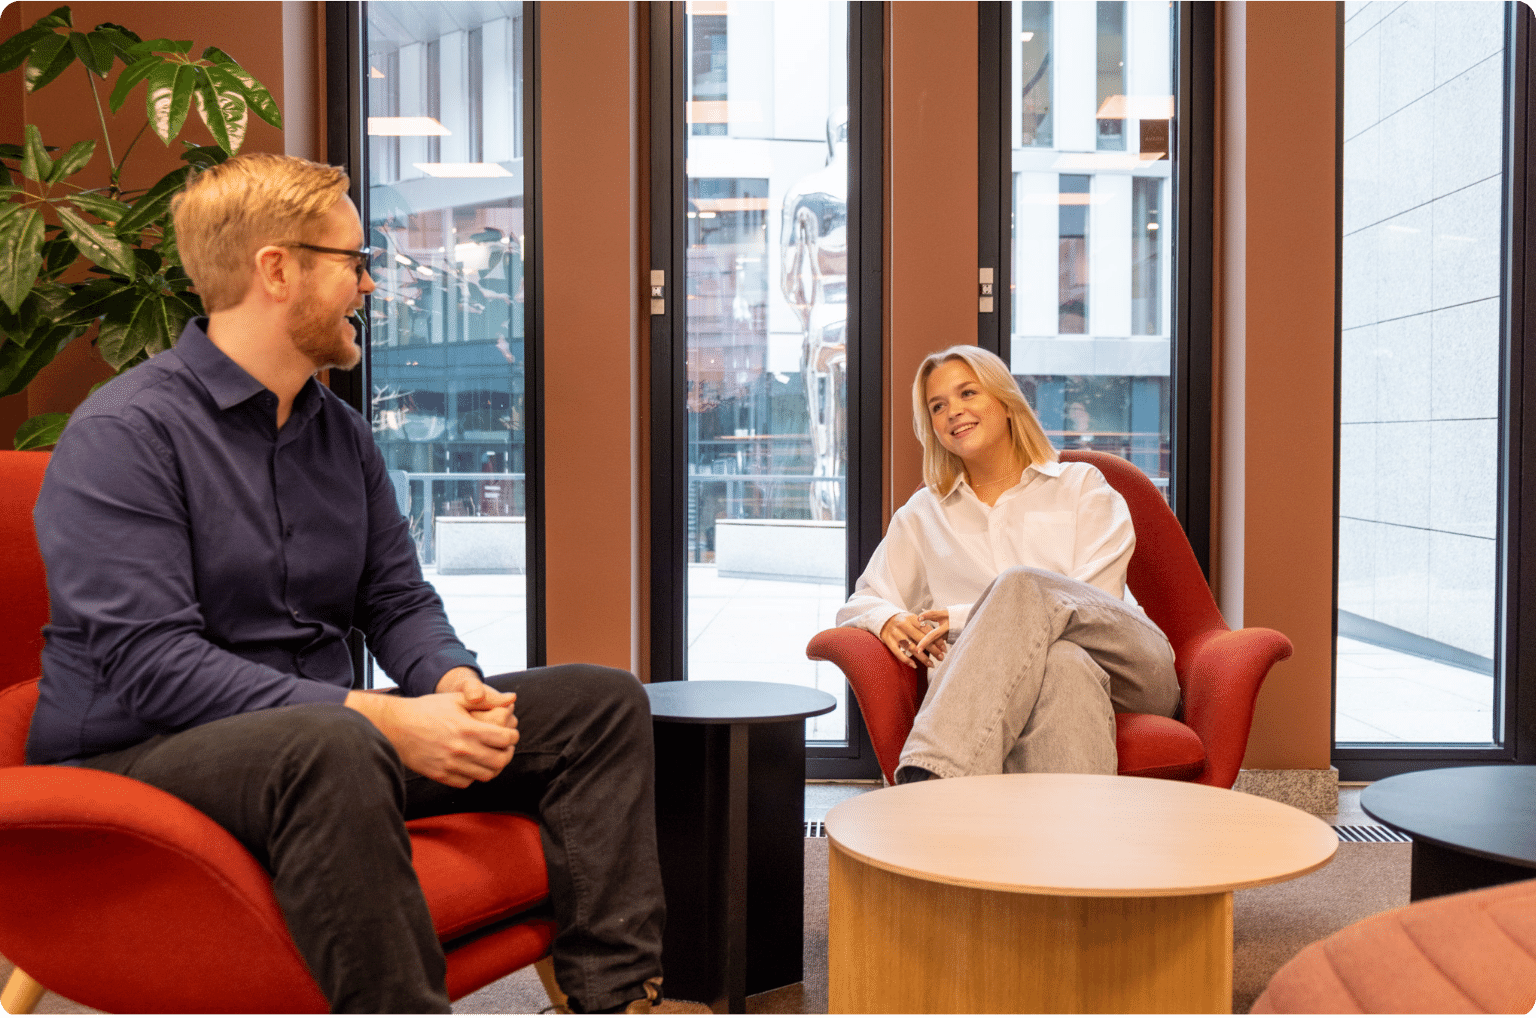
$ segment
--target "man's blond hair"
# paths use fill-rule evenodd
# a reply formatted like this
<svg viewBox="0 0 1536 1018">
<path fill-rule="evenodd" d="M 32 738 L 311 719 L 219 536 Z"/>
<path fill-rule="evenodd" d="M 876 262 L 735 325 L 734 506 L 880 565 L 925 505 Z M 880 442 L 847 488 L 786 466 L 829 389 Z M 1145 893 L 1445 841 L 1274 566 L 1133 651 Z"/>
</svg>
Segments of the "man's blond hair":
<svg viewBox="0 0 1536 1018">
<path fill-rule="evenodd" d="M 239 305 L 249 290 L 255 270 L 254 255 L 261 247 L 278 242 L 307 240 L 313 222 L 326 214 L 347 193 L 349 178 L 342 169 L 291 156 L 255 152 L 237 156 L 194 175 L 172 204 L 175 232 L 182 263 L 209 313 Z"/>
<path fill-rule="evenodd" d="M 928 355 L 919 366 L 912 388 L 914 429 L 923 446 L 923 472 L 925 484 L 938 496 L 946 495 L 964 468 L 963 461 L 940 444 L 928 410 L 926 386 L 929 377 L 938 366 L 948 361 L 959 360 L 967 364 L 984 390 L 1003 405 L 1009 419 L 1012 443 L 1016 457 L 1023 466 L 1058 461 L 1058 455 L 1005 363 L 996 355 L 977 346 L 961 344 Z"/>
</svg>

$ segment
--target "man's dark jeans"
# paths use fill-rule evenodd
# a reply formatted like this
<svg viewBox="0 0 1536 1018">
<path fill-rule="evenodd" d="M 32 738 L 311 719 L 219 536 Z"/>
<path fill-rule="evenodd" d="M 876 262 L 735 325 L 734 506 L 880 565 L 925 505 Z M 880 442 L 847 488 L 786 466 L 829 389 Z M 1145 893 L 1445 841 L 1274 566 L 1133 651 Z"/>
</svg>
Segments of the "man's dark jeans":
<svg viewBox="0 0 1536 1018">
<path fill-rule="evenodd" d="M 448 1012 L 443 954 L 412 866 L 405 819 L 458 812 L 511 810 L 539 817 L 548 869 L 552 909 L 559 928 L 554 950 L 557 979 L 581 1010 L 599 1010 L 644 996 L 643 981 L 659 975 L 664 903 L 656 853 L 652 733 L 647 696 L 628 672 L 588 665 L 565 665 L 497 676 L 487 682 L 517 696 L 520 741 L 510 764 L 497 778 L 460 791 L 404 769 L 393 747 L 362 714 L 340 705 L 308 704 L 237 715 L 83 761 L 83 765 L 129 776 L 175 794 L 229 830 L 273 876 L 273 889 L 296 944 L 335 1012 Z"/>
</svg>

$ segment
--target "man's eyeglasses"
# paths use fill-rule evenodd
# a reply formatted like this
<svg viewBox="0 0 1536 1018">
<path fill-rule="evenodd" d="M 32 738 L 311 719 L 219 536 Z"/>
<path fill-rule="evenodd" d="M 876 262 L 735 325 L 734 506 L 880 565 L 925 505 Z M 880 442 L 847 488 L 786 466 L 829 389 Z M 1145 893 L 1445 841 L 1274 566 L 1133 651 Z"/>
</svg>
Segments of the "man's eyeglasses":
<svg viewBox="0 0 1536 1018">
<path fill-rule="evenodd" d="M 368 246 L 357 249 L 342 249 L 297 242 L 287 242 L 277 246 L 302 249 L 315 252 L 345 256 L 353 259 L 357 282 L 360 284 L 372 258 L 382 253 L 379 248 Z"/>
</svg>

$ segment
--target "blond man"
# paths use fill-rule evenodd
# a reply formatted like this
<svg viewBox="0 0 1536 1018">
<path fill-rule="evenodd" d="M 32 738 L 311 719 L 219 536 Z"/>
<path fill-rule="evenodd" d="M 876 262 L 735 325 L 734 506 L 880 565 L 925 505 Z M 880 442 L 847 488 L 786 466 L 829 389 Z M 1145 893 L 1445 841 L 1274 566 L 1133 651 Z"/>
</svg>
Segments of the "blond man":
<svg viewBox="0 0 1536 1018">
<path fill-rule="evenodd" d="M 485 678 L 451 627 L 434 590 L 424 580 L 368 422 L 314 378 L 324 367 L 351 368 L 360 358 L 352 317 L 372 289 L 362 226 L 340 170 L 289 157 L 247 154 L 199 174 L 176 200 L 175 225 L 183 260 L 209 315 L 190 321 L 176 345 L 103 387 L 74 414 L 51 461 L 34 515 L 52 598 L 39 700 L 28 742 L 29 763 L 81 765 L 126 774 L 177 795 L 231 831 L 267 869 L 294 940 L 334 1010 L 341 1012 L 447 1012 L 444 958 L 411 864 L 405 819 L 449 812 L 514 809 L 539 815 L 557 921 L 556 972 L 577 1011 L 646 1009 L 658 983 L 663 904 L 655 850 L 651 733 L 646 697 L 633 675 L 596 666 L 572 665 Z M 400 690 L 398 697 L 355 690 L 347 636 L 355 627 Z"/>
</svg>

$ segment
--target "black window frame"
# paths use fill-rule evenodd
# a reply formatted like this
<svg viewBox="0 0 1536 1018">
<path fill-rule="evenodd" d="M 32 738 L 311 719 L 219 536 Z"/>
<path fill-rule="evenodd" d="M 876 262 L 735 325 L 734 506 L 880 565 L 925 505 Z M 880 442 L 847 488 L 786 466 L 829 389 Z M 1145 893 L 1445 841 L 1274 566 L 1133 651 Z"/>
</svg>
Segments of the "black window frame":
<svg viewBox="0 0 1536 1018">
<path fill-rule="evenodd" d="M 542 666 L 547 660 L 545 613 L 545 509 L 543 437 L 543 370 L 542 201 L 540 164 L 539 59 L 539 4 L 524 2 L 522 110 L 525 232 L 528 239 L 524 258 L 525 316 L 525 400 L 527 535 L 526 576 L 527 606 L 527 668 Z M 350 174 L 349 193 L 365 225 L 369 222 L 368 186 L 369 152 L 366 135 L 368 71 L 366 52 L 367 0 L 329 0 L 325 5 L 326 160 Z M 329 387 L 360 413 L 369 414 L 367 395 L 371 390 L 371 296 L 361 312 L 363 357 L 354 369 L 329 371 Z M 366 689 L 376 685 L 361 633 L 354 630 L 349 639 L 353 660 L 354 686 Z"/>
<path fill-rule="evenodd" d="M 1523 525 L 1521 506 L 1536 506 L 1536 411 L 1536 367 L 1536 230 L 1536 211 L 1528 199 L 1536 185 L 1536 154 L 1529 145 L 1536 123 L 1530 88 L 1536 81 L 1536 56 L 1532 50 L 1536 19 L 1527 4 L 1505 3 L 1505 210 L 1502 232 L 1503 297 L 1500 310 L 1502 337 L 1502 455 L 1498 475 L 1498 516 L 1502 553 L 1496 563 L 1502 603 L 1495 633 L 1494 664 L 1494 712 L 1502 740 L 1498 746 L 1336 743 L 1337 695 L 1336 648 L 1330 708 L 1330 739 L 1333 763 L 1343 781 L 1370 781 L 1415 770 L 1494 764 L 1536 764 L 1536 685 L 1521 694 L 1520 678 L 1536 668 L 1536 597 L 1521 597 L 1521 591 L 1536 586 L 1536 525 Z M 1336 217 L 1335 265 L 1342 281 L 1344 13 L 1340 3 L 1337 16 Z M 1336 306 L 1335 351 L 1334 543 L 1338 547 L 1339 425 L 1342 403 L 1342 316 Z M 1333 621 L 1335 646 L 1337 639 L 1337 557 L 1335 553 Z"/>
<path fill-rule="evenodd" d="M 688 136 L 684 104 L 691 95 L 691 56 L 687 47 L 686 3 L 657 1 L 649 5 L 650 269 L 665 272 L 666 313 L 650 315 L 651 490 L 650 495 L 650 678 L 652 682 L 686 680 L 687 656 L 686 549 L 687 447 L 687 330 L 685 321 L 687 210 L 686 147 Z M 860 337 L 848 350 L 848 445 L 847 579 L 849 592 L 882 537 L 883 330 L 884 76 L 885 2 L 850 2 L 848 40 L 849 171 L 848 333 Z M 878 779 L 879 769 L 851 689 L 846 698 L 849 737 L 845 746 L 807 743 L 807 775 L 814 779 Z"/>
</svg>

